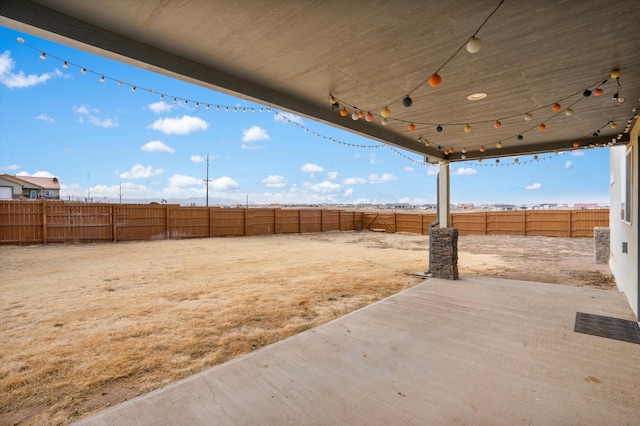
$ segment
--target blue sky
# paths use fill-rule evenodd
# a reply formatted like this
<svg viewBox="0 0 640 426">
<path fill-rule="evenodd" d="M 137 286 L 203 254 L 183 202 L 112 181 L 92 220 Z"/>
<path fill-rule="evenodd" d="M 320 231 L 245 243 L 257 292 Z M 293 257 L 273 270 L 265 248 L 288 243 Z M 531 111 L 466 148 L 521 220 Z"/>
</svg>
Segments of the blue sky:
<svg viewBox="0 0 640 426">
<path fill-rule="evenodd" d="M 117 199 L 121 190 L 123 200 L 150 201 L 164 199 L 204 204 L 206 168 L 205 156 L 209 155 L 209 204 L 245 204 L 247 195 L 251 204 L 288 203 L 436 203 L 436 166 L 426 166 L 417 155 L 384 146 L 377 142 L 317 122 L 146 71 L 0 26 L 0 173 L 59 177 L 62 199 L 91 196 L 94 200 Z M 559 154 L 544 154 L 535 162 L 532 157 L 520 157 L 517 165 L 513 159 L 489 160 L 451 164 L 451 202 L 480 204 L 609 203 L 609 149 L 592 149 Z M 192 102 L 173 102 L 173 96 Z M 40 59 L 41 52 L 47 52 L 45 60 Z M 63 60 L 71 64 L 64 69 Z"/>
</svg>

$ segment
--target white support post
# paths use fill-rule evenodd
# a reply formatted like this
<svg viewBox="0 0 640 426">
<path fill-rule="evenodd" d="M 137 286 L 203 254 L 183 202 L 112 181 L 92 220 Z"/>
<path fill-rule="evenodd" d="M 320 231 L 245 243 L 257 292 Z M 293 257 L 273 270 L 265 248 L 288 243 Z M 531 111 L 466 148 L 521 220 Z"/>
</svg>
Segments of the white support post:
<svg viewBox="0 0 640 426">
<path fill-rule="evenodd" d="M 438 191 L 439 195 L 438 204 L 438 213 L 440 225 L 440 228 L 446 228 L 450 226 L 450 165 L 449 161 L 444 160 L 440 161 L 439 176 L 439 186 Z"/>
</svg>

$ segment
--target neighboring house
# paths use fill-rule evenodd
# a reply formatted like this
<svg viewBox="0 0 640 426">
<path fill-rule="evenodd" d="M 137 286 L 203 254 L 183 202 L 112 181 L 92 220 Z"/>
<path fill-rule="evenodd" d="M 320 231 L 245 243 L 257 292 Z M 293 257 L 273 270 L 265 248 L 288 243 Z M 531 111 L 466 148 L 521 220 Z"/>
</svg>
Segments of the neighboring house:
<svg viewBox="0 0 640 426">
<path fill-rule="evenodd" d="M 609 266 L 619 289 L 625 294 L 637 318 L 640 311 L 640 300 L 639 279 L 640 273 L 639 232 L 640 212 L 638 200 L 639 177 L 640 125 L 640 120 L 636 120 L 635 124 L 630 132 L 630 141 L 626 146 L 612 147 L 610 151 L 610 169 L 612 173 L 610 191 L 610 255 Z"/>
<path fill-rule="evenodd" d="M 23 176 L 18 176 L 14 175 L 2 174 L 0 177 L 0 199 L 60 199 L 60 184 L 58 178 Z"/>
</svg>

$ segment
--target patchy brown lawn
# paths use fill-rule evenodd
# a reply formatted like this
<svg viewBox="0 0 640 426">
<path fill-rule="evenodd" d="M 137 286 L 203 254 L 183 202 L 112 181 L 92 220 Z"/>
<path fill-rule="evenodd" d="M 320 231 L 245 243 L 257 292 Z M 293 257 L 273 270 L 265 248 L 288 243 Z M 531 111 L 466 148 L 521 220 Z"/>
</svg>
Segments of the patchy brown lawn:
<svg viewBox="0 0 640 426">
<path fill-rule="evenodd" d="M 328 321 L 421 282 L 408 274 L 428 270 L 428 236 L 376 233 L 356 232 L 59 246 L 0 247 L 0 396 L 0 424 L 67 424 L 112 405 L 157 388 Z M 477 275 L 602 288 L 616 288 L 607 266 L 594 264 L 593 240 L 539 237 L 477 236 L 459 238 L 459 270 L 461 275 Z"/>
</svg>

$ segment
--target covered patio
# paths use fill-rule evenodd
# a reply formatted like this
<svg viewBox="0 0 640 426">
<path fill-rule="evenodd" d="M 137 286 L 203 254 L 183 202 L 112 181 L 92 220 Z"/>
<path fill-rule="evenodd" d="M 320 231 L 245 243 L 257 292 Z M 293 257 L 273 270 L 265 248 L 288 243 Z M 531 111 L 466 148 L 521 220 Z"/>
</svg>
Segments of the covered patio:
<svg viewBox="0 0 640 426">
<path fill-rule="evenodd" d="M 341 318 L 104 411 L 77 423 L 83 425 L 274 424 L 635 424 L 640 416 L 640 345 L 573 331 L 577 312 L 634 320 L 634 316 L 625 298 L 620 292 L 540 283 L 463 276 L 457 281 L 430 279 L 417 286 Z"/>
</svg>

